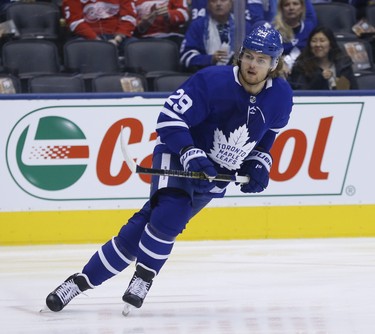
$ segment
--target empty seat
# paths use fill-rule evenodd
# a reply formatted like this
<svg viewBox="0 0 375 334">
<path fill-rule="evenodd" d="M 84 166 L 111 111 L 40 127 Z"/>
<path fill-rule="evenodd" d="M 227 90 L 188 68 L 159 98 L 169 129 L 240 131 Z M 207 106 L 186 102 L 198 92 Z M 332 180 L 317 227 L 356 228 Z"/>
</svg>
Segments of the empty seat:
<svg viewBox="0 0 375 334">
<path fill-rule="evenodd" d="M 121 73 L 117 74 L 105 74 L 97 76 L 92 79 L 92 91 L 95 92 L 142 92 L 147 91 L 147 83 L 145 77 L 139 74 L 135 73 Z"/>
<path fill-rule="evenodd" d="M 97 40 L 88 40 L 76 39 L 65 43 L 63 47 L 64 63 L 65 68 L 68 72 L 77 73 L 81 73 L 86 78 L 91 78 L 96 76 L 101 73 L 119 72 L 119 65 L 118 54 L 116 46 L 109 42 Z"/>
<path fill-rule="evenodd" d="M 13 3 L 6 9 L 6 20 L 13 20 L 17 28 L 21 38 L 45 38 L 57 40 L 59 36 L 59 24 L 61 15 L 58 6 L 52 3 L 44 2 L 19 2 Z"/>
<path fill-rule="evenodd" d="M 154 78 L 153 83 L 153 89 L 154 91 L 165 92 L 172 92 L 174 91 L 184 82 L 191 76 L 191 74 L 185 73 L 182 73 L 178 74 L 172 74 L 164 75 Z"/>
<path fill-rule="evenodd" d="M 44 75 L 37 76 L 30 78 L 28 82 L 29 88 L 29 93 L 78 93 L 85 92 L 85 88 L 84 81 L 80 76 L 61 73 L 60 74 Z"/>
<path fill-rule="evenodd" d="M 356 78 L 358 86 L 358 89 L 367 90 L 375 90 L 375 73 L 368 73 L 370 74 L 365 74 L 361 75 Z"/>
<path fill-rule="evenodd" d="M 52 41 L 36 39 L 35 40 L 27 39 L 22 40 L 13 40 L 5 43 L 2 48 L 2 59 L 4 71 L 20 77 L 22 79 L 31 77 L 40 74 L 56 73 L 60 71 L 60 62 L 58 56 L 58 48 Z"/>
<path fill-rule="evenodd" d="M 179 53 L 177 44 L 169 40 L 154 38 L 149 39 L 142 39 L 131 42 L 125 45 L 124 50 L 124 58 L 125 66 L 128 71 L 144 74 L 150 76 L 152 72 L 156 73 L 165 72 L 175 72 L 179 70 Z"/>
<path fill-rule="evenodd" d="M 355 7 L 351 5 L 346 3 L 336 2 L 331 2 L 329 3 L 315 3 L 313 6 L 315 10 L 317 17 L 318 24 L 325 26 L 331 29 L 336 35 L 351 36 L 356 36 L 352 30 L 353 25 L 356 23 L 356 12 Z"/>
</svg>

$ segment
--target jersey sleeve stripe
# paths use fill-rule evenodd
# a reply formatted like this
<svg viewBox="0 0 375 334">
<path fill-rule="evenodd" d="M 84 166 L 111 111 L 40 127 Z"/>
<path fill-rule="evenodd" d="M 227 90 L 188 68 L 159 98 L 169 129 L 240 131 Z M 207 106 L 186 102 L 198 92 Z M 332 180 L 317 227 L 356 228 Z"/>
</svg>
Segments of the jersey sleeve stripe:
<svg viewBox="0 0 375 334">
<path fill-rule="evenodd" d="M 159 129 L 167 127 L 178 127 L 189 128 L 186 123 L 182 122 L 172 121 L 168 121 L 164 122 L 159 122 L 161 123 L 157 124 L 156 129 Z"/>
</svg>

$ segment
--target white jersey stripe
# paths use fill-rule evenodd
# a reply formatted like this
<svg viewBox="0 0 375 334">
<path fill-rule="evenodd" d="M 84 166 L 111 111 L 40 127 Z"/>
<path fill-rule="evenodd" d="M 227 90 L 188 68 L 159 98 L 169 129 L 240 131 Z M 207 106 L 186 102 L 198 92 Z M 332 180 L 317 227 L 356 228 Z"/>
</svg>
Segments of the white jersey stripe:
<svg viewBox="0 0 375 334">
<path fill-rule="evenodd" d="M 156 129 L 164 128 L 165 127 L 176 126 L 180 127 L 189 128 L 186 123 L 185 124 L 182 120 L 181 122 L 175 121 L 166 121 L 157 124 Z"/>
</svg>

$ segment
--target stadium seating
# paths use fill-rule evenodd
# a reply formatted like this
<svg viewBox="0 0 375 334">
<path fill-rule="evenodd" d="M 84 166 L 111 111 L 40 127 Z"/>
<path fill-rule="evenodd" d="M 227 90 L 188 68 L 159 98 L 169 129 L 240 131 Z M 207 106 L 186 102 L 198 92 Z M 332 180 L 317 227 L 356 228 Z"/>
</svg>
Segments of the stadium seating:
<svg viewBox="0 0 375 334">
<path fill-rule="evenodd" d="M 58 55 L 58 48 L 53 42 L 42 39 L 23 39 L 21 40 L 12 40 L 5 43 L 2 48 L 2 63 L 4 72 L 18 77 L 21 82 L 21 89 L 24 93 L 28 92 L 28 85 L 27 81 L 32 77 L 37 75 L 46 74 L 59 73 L 61 70 L 61 64 Z"/>
<path fill-rule="evenodd" d="M 336 2 L 331 2 L 327 3 L 315 3 L 313 6 L 315 10 L 317 16 L 318 24 L 328 27 L 334 32 L 336 36 L 340 36 L 354 37 L 355 35 L 352 29 L 353 26 L 356 22 L 356 12 L 355 7 L 351 5 L 346 3 Z"/>
<path fill-rule="evenodd" d="M 21 38 L 45 38 L 53 40 L 57 40 L 59 37 L 60 11 L 56 4 L 45 2 L 13 2 L 6 10 L 6 20 L 13 20 Z"/>
<path fill-rule="evenodd" d="M 97 76 L 98 74 L 105 73 L 118 72 L 120 68 L 119 63 L 117 49 L 114 44 L 99 40 L 87 40 L 77 39 L 66 42 L 63 47 L 63 53 L 65 70 L 72 73 L 80 73 L 86 78 L 91 78 Z"/>
<path fill-rule="evenodd" d="M 96 77 L 92 79 L 92 91 L 95 92 L 140 92 L 147 91 L 147 83 L 146 79 L 143 75 L 135 73 L 119 73 L 115 74 L 103 74 Z"/>
<path fill-rule="evenodd" d="M 364 90 L 375 90 L 375 73 L 371 73 L 367 74 L 361 75 L 357 77 L 358 88 Z"/>
<path fill-rule="evenodd" d="M 29 90 L 30 93 L 80 93 L 85 92 L 85 88 L 84 81 L 81 76 L 61 73 L 56 74 L 42 75 L 31 77 L 28 82 Z"/>
<path fill-rule="evenodd" d="M 154 91 L 165 92 L 172 92 L 174 91 L 184 82 L 191 76 L 191 74 L 185 73 L 182 73 L 178 74 L 172 74 L 162 75 L 153 79 L 153 89 Z"/>
<path fill-rule="evenodd" d="M 41 39 L 26 39 L 24 40 L 13 40 L 5 43 L 2 48 L 2 59 L 3 67 L 5 71 L 18 76 L 21 78 L 28 78 L 39 74 L 56 73 L 60 71 L 60 64 L 57 47 L 53 42 Z"/>
</svg>

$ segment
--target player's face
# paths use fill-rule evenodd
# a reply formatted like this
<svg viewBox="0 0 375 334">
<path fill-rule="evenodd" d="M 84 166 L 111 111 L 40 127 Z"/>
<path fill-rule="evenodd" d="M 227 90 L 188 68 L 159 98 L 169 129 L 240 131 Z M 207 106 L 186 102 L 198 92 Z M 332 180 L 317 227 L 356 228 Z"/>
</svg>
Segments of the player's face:
<svg viewBox="0 0 375 334">
<path fill-rule="evenodd" d="M 241 58 L 240 75 L 245 83 L 248 85 L 256 85 L 262 83 L 267 77 L 271 67 L 271 56 L 259 53 L 249 50 L 245 50 Z"/>
</svg>

